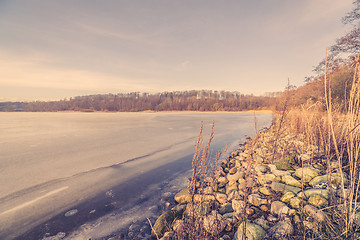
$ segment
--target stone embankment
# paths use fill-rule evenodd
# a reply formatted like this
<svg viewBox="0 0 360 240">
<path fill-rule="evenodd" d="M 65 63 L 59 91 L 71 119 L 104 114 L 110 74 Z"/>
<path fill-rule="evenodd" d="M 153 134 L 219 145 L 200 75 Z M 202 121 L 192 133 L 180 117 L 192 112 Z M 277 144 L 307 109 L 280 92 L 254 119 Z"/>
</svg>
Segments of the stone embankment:
<svg viewBox="0 0 360 240">
<path fill-rule="evenodd" d="M 152 238 L 171 239 L 196 239 L 196 235 L 189 238 L 189 234 L 198 234 L 198 238 L 227 240 L 232 239 L 293 239 L 298 236 L 310 236 L 327 230 L 330 215 L 327 210 L 334 199 L 338 199 L 342 196 L 341 183 L 346 187 L 349 182 L 345 175 L 342 179 L 337 161 L 327 162 L 324 155 L 318 152 L 314 146 L 310 146 L 299 140 L 299 136 L 278 135 L 269 129 L 258 134 L 256 138 L 249 141 L 222 161 L 214 177 L 204 177 L 193 196 L 188 189 L 184 189 L 174 196 L 178 205 L 161 215 L 153 226 Z"/>
</svg>

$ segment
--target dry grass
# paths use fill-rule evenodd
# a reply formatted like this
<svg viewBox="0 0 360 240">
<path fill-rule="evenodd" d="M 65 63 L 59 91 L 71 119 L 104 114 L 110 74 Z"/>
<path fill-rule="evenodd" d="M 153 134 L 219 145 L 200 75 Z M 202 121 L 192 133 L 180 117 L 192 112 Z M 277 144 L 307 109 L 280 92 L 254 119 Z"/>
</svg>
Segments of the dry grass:
<svg viewBox="0 0 360 240">
<path fill-rule="evenodd" d="M 332 89 L 331 82 L 325 71 L 325 79 L 324 84 L 325 98 L 314 102 L 310 101 L 299 107 L 293 108 L 287 112 L 286 117 L 281 124 L 292 134 L 296 135 L 309 146 L 313 146 L 313 152 L 311 162 L 318 161 L 317 157 L 322 155 L 321 159 L 326 161 L 328 174 L 338 172 L 341 177 L 341 182 L 340 186 L 341 192 L 339 197 L 332 199 L 331 205 L 327 210 L 332 217 L 332 221 L 328 223 L 328 232 L 319 233 L 322 239 L 330 238 L 337 239 L 357 239 L 356 231 L 358 227 L 355 220 L 360 217 L 359 213 L 360 163 L 360 61 L 358 56 L 356 63 L 353 67 L 355 68 L 352 85 L 350 93 L 346 98 L 343 105 L 335 104 L 331 95 Z M 337 162 L 339 167 L 332 168 L 331 162 Z M 345 185 L 345 179 L 349 179 L 349 184 Z M 303 149 L 299 149 L 300 154 Z"/>
</svg>

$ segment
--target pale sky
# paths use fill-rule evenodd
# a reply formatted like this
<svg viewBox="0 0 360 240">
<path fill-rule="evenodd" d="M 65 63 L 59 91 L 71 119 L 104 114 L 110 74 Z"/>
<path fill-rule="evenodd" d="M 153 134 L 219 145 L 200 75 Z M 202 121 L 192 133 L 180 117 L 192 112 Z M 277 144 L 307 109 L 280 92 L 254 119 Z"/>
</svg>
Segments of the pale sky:
<svg viewBox="0 0 360 240">
<path fill-rule="evenodd" d="M 266 92 L 279 91 L 283 90 L 289 77 L 291 84 L 298 86 L 302 85 L 306 76 L 313 75 L 312 68 L 325 57 L 325 48 L 335 43 L 335 39 L 350 31 L 341 22 L 341 18 L 352 9 L 352 0 L 176 0 L 36 0 L 0 0 L 0 101 L 11 100 L 51 100 L 67 98 L 81 95 L 137 91 L 153 93 L 167 91 L 200 89 L 238 91 L 247 94 L 261 95 Z"/>
</svg>

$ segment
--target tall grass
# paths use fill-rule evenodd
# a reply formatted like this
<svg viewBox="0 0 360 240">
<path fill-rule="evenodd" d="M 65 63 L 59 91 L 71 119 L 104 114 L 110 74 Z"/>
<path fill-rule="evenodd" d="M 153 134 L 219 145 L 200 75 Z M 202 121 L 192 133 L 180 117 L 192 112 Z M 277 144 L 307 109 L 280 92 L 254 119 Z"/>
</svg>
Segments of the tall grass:
<svg viewBox="0 0 360 240">
<path fill-rule="evenodd" d="M 359 209 L 360 169 L 360 81 L 360 60 L 358 55 L 356 62 L 353 66 L 354 70 L 350 93 L 345 97 L 344 101 L 339 102 L 334 100 L 331 95 L 332 89 L 331 83 L 332 81 L 325 69 L 324 89 L 325 97 L 315 102 L 309 101 L 307 103 L 289 110 L 285 119 L 282 124 L 291 133 L 298 136 L 302 140 L 313 150 L 310 161 L 322 160 L 327 166 L 328 175 L 337 172 L 341 177 L 341 182 L 340 186 L 341 192 L 339 198 L 334 198 L 330 208 L 332 212 L 336 234 L 330 234 L 336 238 L 356 238 L 352 235 L 356 229 L 354 222 L 360 215 L 357 215 Z M 334 162 L 337 162 L 337 166 L 334 170 Z M 347 185 L 345 180 L 348 180 L 349 184 Z M 303 149 L 299 149 L 300 154 Z"/>
</svg>

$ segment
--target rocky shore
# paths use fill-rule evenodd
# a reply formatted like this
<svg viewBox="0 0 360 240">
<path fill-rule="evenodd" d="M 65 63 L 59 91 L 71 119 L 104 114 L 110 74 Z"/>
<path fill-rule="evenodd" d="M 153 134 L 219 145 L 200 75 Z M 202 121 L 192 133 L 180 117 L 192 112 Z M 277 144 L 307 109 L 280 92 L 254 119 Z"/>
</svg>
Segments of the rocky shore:
<svg viewBox="0 0 360 240">
<path fill-rule="evenodd" d="M 305 144 L 304 136 L 292 136 L 286 133 L 280 134 L 271 128 L 259 133 L 255 138 L 250 140 L 234 151 L 225 159 L 221 160 L 220 164 L 212 176 L 203 176 L 197 179 L 196 188 L 192 190 L 187 187 L 175 195 L 174 199 L 178 204 L 170 210 L 163 213 L 152 226 L 152 237 L 160 239 L 221 239 L 225 240 L 234 239 L 298 239 L 311 238 L 316 236 L 321 238 L 322 232 L 330 233 L 334 226 L 332 212 L 333 203 L 339 202 L 349 182 L 346 175 L 340 176 L 338 161 L 330 160 L 314 146 Z M 355 224 L 360 224 L 360 215 L 355 215 Z M 345 189 L 341 189 L 342 182 Z"/>
</svg>

